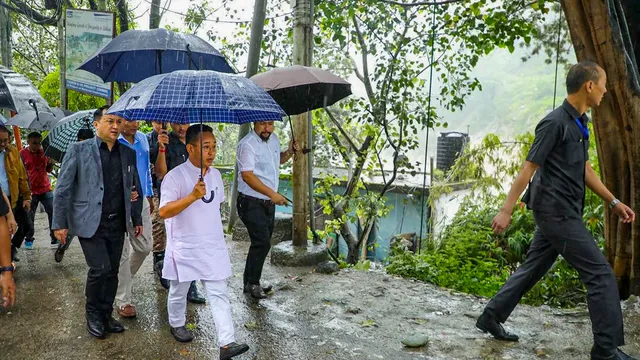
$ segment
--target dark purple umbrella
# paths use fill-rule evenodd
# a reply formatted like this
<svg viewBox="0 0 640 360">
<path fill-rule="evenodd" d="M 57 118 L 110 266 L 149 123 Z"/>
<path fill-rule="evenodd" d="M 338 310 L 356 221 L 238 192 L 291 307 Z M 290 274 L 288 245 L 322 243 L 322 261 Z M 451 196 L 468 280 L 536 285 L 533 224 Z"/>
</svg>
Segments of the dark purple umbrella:
<svg viewBox="0 0 640 360">
<path fill-rule="evenodd" d="M 292 67 L 276 68 L 256 75 L 250 78 L 269 93 L 288 115 L 295 115 L 332 105 L 338 101 L 352 94 L 351 89 L 351 84 L 345 80 L 327 71 L 316 68 L 297 65 Z"/>
</svg>

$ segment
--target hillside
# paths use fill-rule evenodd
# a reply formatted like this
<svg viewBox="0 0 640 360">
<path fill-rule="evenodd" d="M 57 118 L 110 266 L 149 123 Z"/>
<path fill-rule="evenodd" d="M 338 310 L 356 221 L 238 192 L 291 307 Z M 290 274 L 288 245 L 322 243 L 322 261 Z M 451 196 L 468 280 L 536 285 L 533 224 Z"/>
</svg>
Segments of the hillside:
<svg viewBox="0 0 640 360">
<path fill-rule="evenodd" d="M 481 60 L 472 75 L 478 78 L 481 82 L 483 90 L 474 93 L 468 97 L 465 108 L 461 111 L 449 112 L 440 107 L 438 111 L 442 122 L 448 122 L 448 128 L 438 128 L 430 132 L 429 141 L 429 156 L 435 156 L 437 136 L 441 131 L 469 131 L 472 143 L 479 141 L 488 133 L 496 133 L 505 139 L 511 139 L 516 135 L 533 129 L 539 120 L 552 108 L 555 68 L 555 64 L 545 64 L 545 56 L 535 56 L 525 63 L 520 58 L 527 53 L 522 49 L 518 49 L 512 54 L 505 50 L 498 50 Z M 561 103 L 565 95 L 564 85 L 565 69 L 561 66 L 559 70 L 556 106 Z M 408 154 L 412 160 L 424 158 L 424 143 L 421 148 Z M 434 94 L 439 86 L 438 82 L 434 84 Z"/>
</svg>

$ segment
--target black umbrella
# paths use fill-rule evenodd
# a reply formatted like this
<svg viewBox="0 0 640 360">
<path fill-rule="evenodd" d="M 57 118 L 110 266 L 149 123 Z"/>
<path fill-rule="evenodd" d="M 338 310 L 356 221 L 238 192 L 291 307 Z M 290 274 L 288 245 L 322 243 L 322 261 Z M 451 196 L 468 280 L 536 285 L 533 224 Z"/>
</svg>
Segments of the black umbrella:
<svg viewBox="0 0 640 360">
<path fill-rule="evenodd" d="M 30 81 L 25 77 L 3 66 L 0 66 L 0 108 L 11 110 L 17 113 L 27 111 L 31 111 L 53 113 L 51 108 Z"/>
<path fill-rule="evenodd" d="M 77 68 L 93 73 L 106 82 L 139 82 L 149 77 L 178 70 L 212 70 L 227 73 L 234 73 L 234 71 L 220 52 L 207 42 L 196 35 L 179 33 L 164 29 L 155 29 L 151 30 L 130 30 L 123 32 Z"/>
<path fill-rule="evenodd" d="M 59 121 L 65 117 L 65 111 L 58 108 L 53 108 L 53 113 L 36 111 L 34 110 L 21 112 L 9 119 L 6 123 L 6 125 L 12 125 L 24 129 L 47 130 L 52 130 Z"/>
</svg>

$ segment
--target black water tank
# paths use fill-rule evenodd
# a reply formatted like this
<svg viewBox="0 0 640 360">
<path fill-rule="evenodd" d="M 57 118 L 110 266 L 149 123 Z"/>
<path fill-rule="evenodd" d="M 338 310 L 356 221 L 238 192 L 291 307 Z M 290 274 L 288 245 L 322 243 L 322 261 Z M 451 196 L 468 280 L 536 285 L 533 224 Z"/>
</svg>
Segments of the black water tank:
<svg viewBox="0 0 640 360">
<path fill-rule="evenodd" d="M 442 132 L 437 140 L 437 155 L 436 168 L 446 173 L 448 172 L 469 142 L 470 139 L 468 133 L 454 132 Z"/>
</svg>

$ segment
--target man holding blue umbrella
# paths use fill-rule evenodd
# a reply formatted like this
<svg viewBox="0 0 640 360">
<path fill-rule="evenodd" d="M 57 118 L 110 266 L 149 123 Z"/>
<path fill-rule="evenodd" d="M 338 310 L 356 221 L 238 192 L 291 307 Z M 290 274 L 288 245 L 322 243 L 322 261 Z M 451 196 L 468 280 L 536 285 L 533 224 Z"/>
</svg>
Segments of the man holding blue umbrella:
<svg viewBox="0 0 640 360">
<path fill-rule="evenodd" d="M 186 132 L 190 124 L 184 124 L 172 123 L 171 126 L 172 131 L 168 135 L 165 128 L 158 134 L 156 148 L 152 150 L 152 156 L 151 160 L 155 165 L 155 173 L 159 185 L 167 173 L 176 167 L 186 162 L 189 156 L 186 144 Z M 166 232 L 162 233 L 156 232 L 153 249 L 154 255 L 154 267 L 158 273 L 161 273 L 163 268 L 166 243 Z M 204 304 L 207 300 L 199 293 L 195 280 L 191 284 L 187 297 L 189 302 L 199 304 Z M 161 281 L 164 287 L 168 289 L 168 283 L 161 276 Z M 158 195 L 160 202 L 162 199 L 162 195 L 160 190 Z"/>
<path fill-rule="evenodd" d="M 148 120 L 184 124 L 214 122 L 218 123 L 237 124 L 264 122 L 271 122 L 273 127 L 273 120 L 281 120 L 286 114 L 270 95 L 248 78 L 207 70 L 199 71 L 179 70 L 171 73 L 153 76 L 138 83 L 128 91 L 110 108 L 109 113 L 123 117 L 129 120 Z M 155 166 L 156 177 L 160 178 L 163 174 L 163 166 L 169 167 L 168 161 L 162 162 L 161 159 L 171 154 L 171 144 L 166 135 L 158 135 L 159 148 Z M 209 195 L 202 200 L 206 202 L 212 201 Z M 185 141 L 181 141 L 180 146 L 185 146 Z M 159 198 L 162 203 L 162 190 Z"/>
<path fill-rule="evenodd" d="M 186 297 L 192 281 L 201 280 L 206 290 L 218 337 L 220 348 L 220 360 L 226 360 L 245 352 L 250 348 L 245 344 L 236 344 L 226 280 L 232 275 L 230 259 L 222 226 L 220 207 L 225 200 L 224 184 L 220 172 L 211 166 L 216 154 L 216 140 L 210 127 L 205 125 L 194 125 L 188 128 L 186 136 L 186 147 L 189 154 L 188 160 L 173 169 L 164 177 L 161 189 L 160 216 L 165 219 L 167 234 L 167 250 L 166 265 L 163 269 L 163 277 L 170 280 L 170 290 L 167 302 L 168 316 L 172 334 L 178 342 L 192 342 L 193 336 L 186 327 Z M 204 197 L 209 194 L 214 195 L 204 202 Z"/>
</svg>

